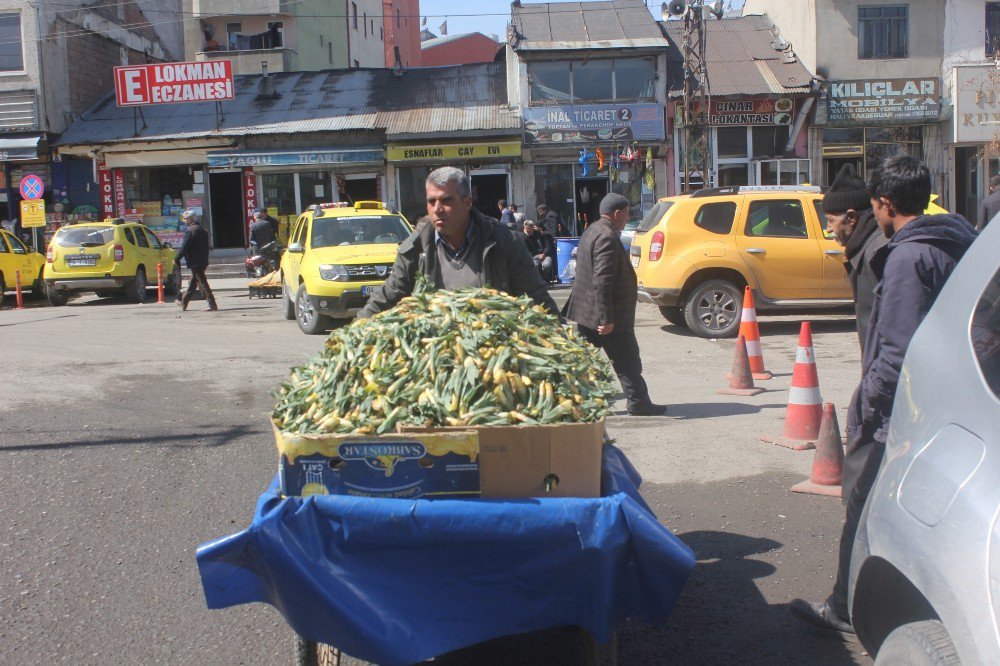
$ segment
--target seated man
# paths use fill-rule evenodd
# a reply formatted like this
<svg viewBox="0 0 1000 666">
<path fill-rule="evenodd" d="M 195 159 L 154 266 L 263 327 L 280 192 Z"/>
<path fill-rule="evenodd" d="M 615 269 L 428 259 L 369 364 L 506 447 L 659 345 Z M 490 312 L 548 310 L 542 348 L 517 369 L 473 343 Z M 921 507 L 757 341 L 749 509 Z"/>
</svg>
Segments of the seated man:
<svg viewBox="0 0 1000 666">
<path fill-rule="evenodd" d="M 553 281 L 556 262 L 556 251 L 554 238 L 543 230 L 532 221 L 526 220 L 524 224 L 525 244 L 533 258 L 535 264 L 543 279 L 548 282 Z"/>
</svg>

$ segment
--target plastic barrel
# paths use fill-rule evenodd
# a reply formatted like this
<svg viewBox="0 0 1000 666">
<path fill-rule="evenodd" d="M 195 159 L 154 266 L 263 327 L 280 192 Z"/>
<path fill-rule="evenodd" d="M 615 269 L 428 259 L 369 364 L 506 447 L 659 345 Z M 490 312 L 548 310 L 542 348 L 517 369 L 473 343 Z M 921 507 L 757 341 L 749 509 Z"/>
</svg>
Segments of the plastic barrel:
<svg viewBox="0 0 1000 666">
<path fill-rule="evenodd" d="M 557 275 L 562 277 L 567 265 L 572 258 L 572 252 L 578 245 L 579 241 L 579 237 L 569 237 L 565 238 L 561 237 L 556 239 L 557 261 Z M 559 281 L 564 284 L 572 281 L 566 280 L 560 277 Z"/>
</svg>

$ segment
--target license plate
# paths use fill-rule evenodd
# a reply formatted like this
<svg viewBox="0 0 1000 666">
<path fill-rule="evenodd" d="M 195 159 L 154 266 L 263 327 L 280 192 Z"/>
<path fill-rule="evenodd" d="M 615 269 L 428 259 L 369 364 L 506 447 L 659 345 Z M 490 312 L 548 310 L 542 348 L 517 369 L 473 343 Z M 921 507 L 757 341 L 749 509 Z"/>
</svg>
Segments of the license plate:
<svg viewBox="0 0 1000 666">
<path fill-rule="evenodd" d="M 361 291 L 362 295 L 368 295 L 372 293 L 376 288 L 376 286 L 362 286 Z"/>
<path fill-rule="evenodd" d="M 630 257 L 631 264 L 633 268 L 639 268 L 640 258 L 639 256 L 634 256 L 634 255 Z"/>
<path fill-rule="evenodd" d="M 68 258 L 66 262 L 68 266 L 74 267 L 81 266 L 96 266 L 97 261 L 96 258 Z"/>
</svg>

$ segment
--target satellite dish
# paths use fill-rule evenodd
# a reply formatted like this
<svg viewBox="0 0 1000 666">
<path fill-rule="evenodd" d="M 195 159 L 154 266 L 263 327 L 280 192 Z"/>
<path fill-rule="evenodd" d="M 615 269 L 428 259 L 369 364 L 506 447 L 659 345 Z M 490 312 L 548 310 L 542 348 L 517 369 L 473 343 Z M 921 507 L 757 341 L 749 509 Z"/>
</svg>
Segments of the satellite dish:
<svg viewBox="0 0 1000 666">
<path fill-rule="evenodd" d="M 667 20 L 671 17 L 683 16 L 686 12 L 688 7 L 686 0 L 672 0 L 668 3 L 664 1 L 661 5 L 661 11 L 663 20 Z"/>
</svg>

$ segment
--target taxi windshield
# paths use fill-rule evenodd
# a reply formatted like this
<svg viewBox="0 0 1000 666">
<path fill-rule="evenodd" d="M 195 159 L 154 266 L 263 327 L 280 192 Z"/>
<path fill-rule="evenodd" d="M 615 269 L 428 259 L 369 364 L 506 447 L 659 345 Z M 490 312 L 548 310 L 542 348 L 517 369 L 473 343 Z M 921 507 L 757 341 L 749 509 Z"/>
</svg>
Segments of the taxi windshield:
<svg viewBox="0 0 1000 666">
<path fill-rule="evenodd" d="M 311 248 L 390 243 L 399 243 L 409 235 L 409 230 L 399 215 L 357 215 L 314 219 L 312 225 Z"/>
<path fill-rule="evenodd" d="M 59 230 L 55 239 L 58 244 L 63 247 L 95 247 L 104 245 L 111 242 L 114 237 L 114 228 L 111 226 L 103 226 L 99 227 L 69 227 Z"/>
</svg>

